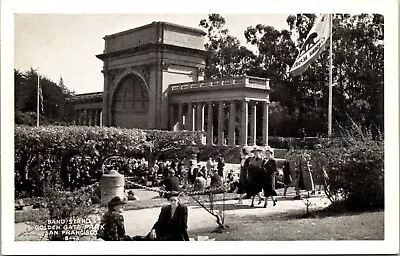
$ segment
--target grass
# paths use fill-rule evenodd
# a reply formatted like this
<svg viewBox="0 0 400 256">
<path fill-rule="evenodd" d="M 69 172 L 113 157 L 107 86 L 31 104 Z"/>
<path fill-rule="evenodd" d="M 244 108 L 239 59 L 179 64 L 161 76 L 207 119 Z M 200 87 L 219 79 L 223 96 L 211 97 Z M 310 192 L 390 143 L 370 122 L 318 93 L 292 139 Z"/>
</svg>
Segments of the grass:
<svg viewBox="0 0 400 256">
<path fill-rule="evenodd" d="M 303 212 L 296 211 L 265 216 L 235 216 L 227 218 L 227 223 L 230 228 L 227 232 L 217 233 L 211 228 L 202 229 L 190 232 L 190 237 L 205 236 L 206 235 L 219 241 L 284 241 L 307 240 L 384 240 L 384 211 L 357 213 L 346 213 L 342 215 L 329 216 L 326 211 L 322 216 L 317 215 L 310 218 L 306 218 Z"/>
</svg>

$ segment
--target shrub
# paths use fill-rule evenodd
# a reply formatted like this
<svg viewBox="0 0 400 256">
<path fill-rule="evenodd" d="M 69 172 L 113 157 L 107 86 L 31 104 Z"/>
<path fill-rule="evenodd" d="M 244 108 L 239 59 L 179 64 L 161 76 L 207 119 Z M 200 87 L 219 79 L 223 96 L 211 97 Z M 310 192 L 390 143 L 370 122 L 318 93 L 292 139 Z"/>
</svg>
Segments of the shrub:
<svg viewBox="0 0 400 256">
<path fill-rule="evenodd" d="M 54 185 L 47 183 L 44 194 L 45 194 L 44 200 L 47 206 L 48 215 L 42 215 L 37 224 L 45 226 L 46 228 L 47 239 L 51 241 L 80 240 L 85 236 L 94 236 L 97 231 L 98 221 L 97 217 L 93 214 L 97 212 L 97 208 L 93 207 L 91 200 L 92 191 L 92 187 L 88 187 L 73 191 L 63 191 L 59 185 Z"/>
<path fill-rule="evenodd" d="M 27 189 L 31 197 L 32 195 L 43 196 L 44 184 L 48 181 L 62 185 L 67 184 L 68 174 L 92 172 L 97 173 L 102 169 L 104 161 L 112 156 L 125 156 L 129 157 L 148 154 L 150 148 L 154 155 L 171 148 L 181 148 L 191 144 L 199 137 L 197 132 L 181 131 L 175 132 L 169 131 L 131 129 L 121 129 L 112 127 L 54 126 L 31 127 L 27 126 L 15 126 L 15 176 L 19 178 L 18 183 L 26 185 L 17 187 Z M 78 178 L 80 184 L 76 188 L 93 183 L 93 177 L 89 177 L 86 182 Z M 98 180 L 101 175 L 94 174 Z M 17 193 L 18 196 L 23 196 L 23 193 Z"/>
<path fill-rule="evenodd" d="M 326 194 L 331 201 L 345 200 L 349 210 L 361 210 L 382 209 L 384 206 L 384 146 L 382 140 L 373 140 L 367 136 L 360 137 L 350 136 L 345 137 L 337 138 L 328 143 L 321 144 L 322 147 L 316 150 L 305 150 L 295 149 L 289 151 L 287 157 L 291 162 L 296 163 L 302 154 L 308 154 L 311 158 L 312 169 L 316 177 L 323 178 L 324 168 L 328 176 L 327 183 Z"/>
</svg>

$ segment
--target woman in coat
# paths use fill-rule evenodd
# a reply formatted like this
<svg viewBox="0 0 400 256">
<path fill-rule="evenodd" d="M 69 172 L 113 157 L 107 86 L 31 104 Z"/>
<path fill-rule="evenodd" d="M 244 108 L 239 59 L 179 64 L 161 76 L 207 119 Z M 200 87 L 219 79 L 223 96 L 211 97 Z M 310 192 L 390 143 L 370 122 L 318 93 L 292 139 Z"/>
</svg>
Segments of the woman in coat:
<svg viewBox="0 0 400 256">
<path fill-rule="evenodd" d="M 263 183 L 263 187 L 265 199 L 264 208 L 268 207 L 267 206 L 268 197 L 272 197 L 271 198 L 275 207 L 277 200 L 273 197 L 278 195 L 277 194 L 275 190 L 274 181 L 274 176 L 277 171 L 277 165 L 275 159 L 271 156 L 273 156 L 273 149 L 269 147 L 266 148 L 265 156 L 266 156 L 263 162 L 263 166 L 262 167 L 264 172 L 263 175 L 264 176 L 262 179 Z"/>
<path fill-rule="evenodd" d="M 187 231 L 187 227 L 188 211 L 187 207 L 179 202 L 179 194 L 174 192 L 170 194 L 169 200 L 170 204 L 162 207 L 159 217 L 157 221 L 154 225 L 150 233 L 150 238 L 162 241 L 189 241 L 189 237 Z"/>
<path fill-rule="evenodd" d="M 237 193 L 239 194 L 239 198 L 238 203 L 242 205 L 242 201 L 243 195 L 246 191 L 245 190 L 247 179 L 247 170 L 244 165 L 246 161 L 249 156 L 248 152 L 247 152 L 246 148 L 242 148 L 241 154 L 240 171 L 239 177 L 238 188 Z"/>
<path fill-rule="evenodd" d="M 247 158 L 244 164 L 244 168 L 247 170 L 246 189 L 247 196 L 251 196 L 251 203 L 250 207 L 254 207 L 254 199 L 256 195 L 261 196 L 258 194 L 262 191 L 263 185 L 263 172 L 262 168 L 263 164 L 262 154 L 263 150 L 259 147 L 255 147 L 252 151 L 253 155 L 253 157 L 251 157 Z M 261 198 L 260 201 L 261 203 Z"/>
</svg>

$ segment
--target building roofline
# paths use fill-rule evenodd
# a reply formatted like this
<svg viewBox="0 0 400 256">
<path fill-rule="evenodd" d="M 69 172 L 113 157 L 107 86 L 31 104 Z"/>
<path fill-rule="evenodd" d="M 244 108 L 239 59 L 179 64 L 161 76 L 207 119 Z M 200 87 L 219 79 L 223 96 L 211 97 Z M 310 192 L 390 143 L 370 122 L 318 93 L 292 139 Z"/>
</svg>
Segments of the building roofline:
<svg viewBox="0 0 400 256">
<path fill-rule="evenodd" d="M 163 25 L 168 27 L 177 28 L 188 31 L 194 33 L 199 34 L 203 36 L 207 34 L 201 29 L 195 28 L 194 28 L 177 24 L 167 22 L 159 21 L 154 21 L 154 22 L 138 27 L 123 31 L 108 35 L 102 38 L 105 39 L 112 38 L 126 34 L 128 34 L 132 32 L 137 31 L 143 30 L 149 27 L 154 26 L 158 26 Z"/>
<path fill-rule="evenodd" d="M 204 50 L 174 45 L 162 43 L 148 43 L 146 44 L 121 50 L 105 53 L 100 54 L 96 55 L 97 58 L 104 61 L 106 58 L 120 55 L 149 50 L 153 50 L 157 51 L 164 50 L 177 50 L 182 51 L 191 52 L 195 54 L 204 56 L 208 57 L 210 54 L 208 51 Z"/>
</svg>

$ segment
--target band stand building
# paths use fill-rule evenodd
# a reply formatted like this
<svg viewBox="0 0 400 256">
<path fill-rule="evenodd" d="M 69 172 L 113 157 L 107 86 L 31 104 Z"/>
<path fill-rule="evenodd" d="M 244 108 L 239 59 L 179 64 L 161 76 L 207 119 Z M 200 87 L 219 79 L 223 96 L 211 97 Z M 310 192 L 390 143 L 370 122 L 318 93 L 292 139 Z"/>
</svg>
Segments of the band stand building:
<svg viewBox="0 0 400 256">
<path fill-rule="evenodd" d="M 202 30 L 164 22 L 154 22 L 147 25 L 118 33 L 105 36 L 105 48 L 103 53 L 95 56 L 103 61 L 104 88 L 103 92 L 80 94 L 74 99 L 75 121 L 76 125 L 97 126 L 112 126 L 124 128 L 133 128 L 175 130 L 197 130 L 204 131 L 203 144 L 233 145 L 256 145 L 256 138 L 258 133 L 262 134 L 261 145 L 267 145 L 268 131 L 268 109 L 270 88 L 268 79 L 247 76 L 233 77 L 227 77 L 211 80 L 204 80 L 204 73 L 205 63 L 208 53 L 204 46 L 204 38 L 205 34 Z M 262 120 L 262 132 L 256 130 L 257 126 L 257 120 Z M 255 118 L 260 112 L 264 118 Z"/>
</svg>

